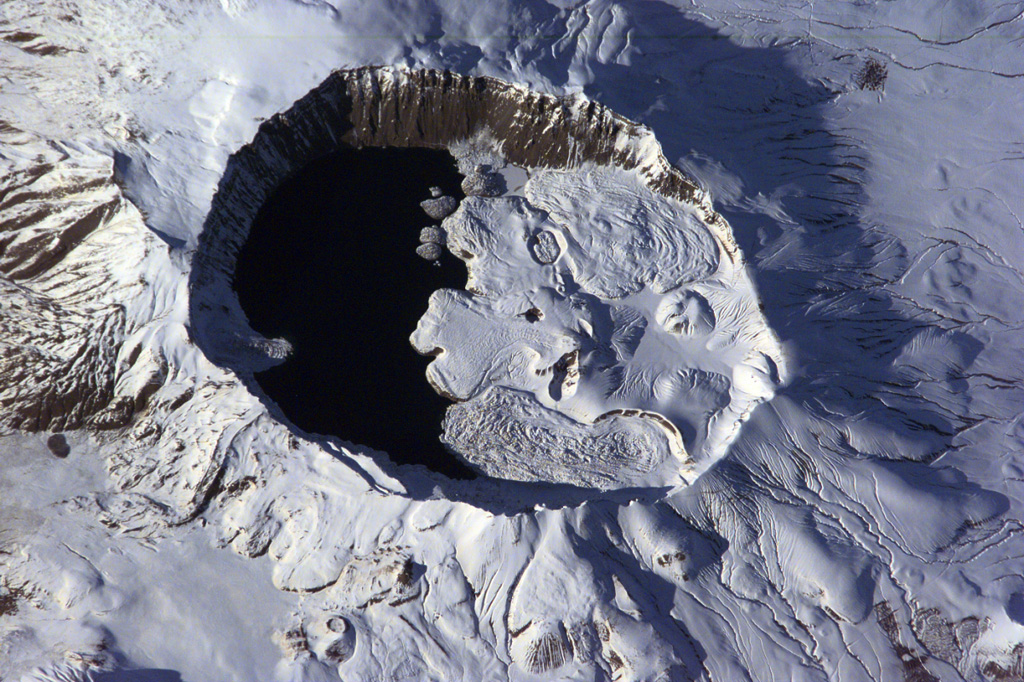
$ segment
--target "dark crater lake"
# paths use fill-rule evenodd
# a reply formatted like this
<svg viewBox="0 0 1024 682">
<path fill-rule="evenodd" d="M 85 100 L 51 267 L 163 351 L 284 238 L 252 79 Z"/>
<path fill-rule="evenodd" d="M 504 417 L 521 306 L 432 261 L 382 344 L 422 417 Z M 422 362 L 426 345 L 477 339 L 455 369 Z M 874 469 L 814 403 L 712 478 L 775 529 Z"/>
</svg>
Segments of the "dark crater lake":
<svg viewBox="0 0 1024 682">
<path fill-rule="evenodd" d="M 313 162 L 282 184 L 260 209 L 238 260 L 233 285 L 253 329 L 268 337 L 285 337 L 295 348 L 285 363 L 255 375 L 255 380 L 294 425 L 307 432 L 329 435 L 387 452 L 395 462 L 422 465 L 453 478 L 473 478 L 473 474 L 440 444 L 441 422 L 449 401 L 433 391 L 424 375 L 430 358 L 421 356 L 410 346 L 409 337 L 427 307 L 429 295 L 439 288 L 465 288 L 466 266 L 445 251 L 438 267 L 415 255 L 421 227 L 434 224 L 419 205 L 433 185 L 461 200 L 460 176 L 448 151 L 410 148 L 368 148 L 341 150 Z"/>
</svg>

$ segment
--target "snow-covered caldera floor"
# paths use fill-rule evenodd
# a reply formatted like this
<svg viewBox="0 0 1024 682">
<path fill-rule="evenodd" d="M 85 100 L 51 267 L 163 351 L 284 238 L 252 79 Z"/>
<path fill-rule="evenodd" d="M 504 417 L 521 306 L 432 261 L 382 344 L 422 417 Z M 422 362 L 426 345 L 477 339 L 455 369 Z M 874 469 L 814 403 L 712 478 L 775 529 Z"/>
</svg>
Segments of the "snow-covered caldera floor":
<svg viewBox="0 0 1024 682">
<path fill-rule="evenodd" d="M 987 680 L 1020 678 L 1024 637 L 1020 426 L 1024 240 L 1020 237 L 1019 152 L 1020 12 L 1010 6 L 920 10 L 899 4 L 838 6 L 507 2 L 410 6 L 392 3 L 12 2 L 2 7 L 0 116 L 0 424 L 0 677 L 18 679 L 109 679 L 580 680 Z M 482 164 L 503 175 L 504 191 L 469 197 L 443 224 L 446 242 L 471 268 L 467 292 L 438 292 L 412 341 L 424 352 L 437 352 L 429 378 L 461 401 L 448 413 L 446 438 L 473 463 L 498 477 L 458 483 L 340 440 L 295 432 L 254 394 L 248 377 L 288 349 L 250 333 L 229 288 L 233 260 L 251 217 L 291 164 L 301 164 L 293 102 L 330 112 L 328 90 L 366 78 L 372 82 L 316 144 L 371 130 L 387 139 L 438 134 L 470 175 Z M 427 91 L 383 109 L 388 87 L 418 77 L 499 89 L 505 97 L 435 127 L 404 125 Z M 579 144 L 546 145 L 560 129 Z M 528 436 L 534 460 L 513 457 Z M 556 451 L 582 460 L 568 468 Z"/>
<path fill-rule="evenodd" d="M 736 251 L 721 248 L 694 208 L 652 192 L 635 173 L 587 164 L 575 170 L 537 170 L 523 184 L 523 196 L 469 197 L 444 224 L 450 249 L 468 261 L 470 292 L 437 291 L 412 340 L 418 351 L 439 353 L 426 374 L 436 389 L 461 401 L 446 417 L 444 439 L 469 461 L 495 477 L 553 481 L 596 487 L 677 486 L 724 454 L 752 407 L 773 394 L 782 362 L 779 344 L 767 327 Z M 562 424 L 545 416 L 552 411 L 563 416 Z M 608 421 L 600 430 L 586 427 Z"/>
</svg>

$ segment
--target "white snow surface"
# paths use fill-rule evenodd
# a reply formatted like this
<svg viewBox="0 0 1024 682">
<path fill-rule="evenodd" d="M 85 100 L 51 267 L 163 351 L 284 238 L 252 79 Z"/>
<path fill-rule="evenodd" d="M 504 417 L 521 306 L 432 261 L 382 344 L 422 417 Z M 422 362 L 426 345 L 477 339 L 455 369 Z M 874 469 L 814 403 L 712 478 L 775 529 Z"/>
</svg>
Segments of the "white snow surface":
<svg viewBox="0 0 1024 682">
<path fill-rule="evenodd" d="M 1023 7 L 1015 3 L 594 2 L 458 2 L 7 0 L 0 7 L 0 267 L 39 240 L 58 252 L 60 226 L 102 206 L 101 225 L 42 274 L 0 276 L 0 363 L 17 351 L 75 377 L 110 366 L 117 398 L 143 408 L 126 429 L 71 432 L 66 460 L 49 454 L 45 433 L 0 435 L 0 679 L 57 680 L 992 680 L 1024 677 L 1024 424 L 1024 240 Z M 584 458 L 605 411 L 631 408 L 665 416 L 681 430 L 685 454 L 668 443 L 637 448 L 688 481 L 643 477 L 594 446 L 590 474 L 580 481 L 556 459 L 538 484 L 511 465 L 495 471 L 526 481 L 455 482 L 339 439 L 292 433 L 229 370 L 212 363 L 189 339 L 188 273 L 198 236 L 230 154 L 253 138 L 261 121 L 287 108 L 335 69 L 373 64 L 489 75 L 552 94 L 581 94 L 651 128 L 666 158 L 698 180 L 733 232 L 711 232 L 683 206 L 663 204 L 624 171 L 594 167 L 573 176 L 506 168 L 507 196 L 466 200 L 445 223 L 450 247 L 492 240 L 473 260 L 470 285 L 493 296 L 437 292 L 413 342 L 450 351 L 432 364 L 431 381 L 471 400 L 459 405 L 472 425 L 476 401 L 504 400 L 527 434 L 540 408 L 568 422 L 573 457 Z M 444 369 L 466 345 L 463 331 L 497 319 L 482 306 L 545 312 L 537 324 L 518 317 L 490 335 L 534 338 L 521 367 L 550 367 L 604 333 L 558 284 L 569 279 L 610 319 L 607 356 L 623 389 L 594 371 L 551 385 Z M 548 264 L 520 237 L 495 225 L 552 234 L 558 255 Z M 120 343 L 117 357 L 81 360 L 80 337 Z M 887 69 L 883 90 L 861 89 L 857 78 L 871 58 Z M 621 243 L 632 220 L 652 241 Z M 492 448 L 496 462 L 517 448 L 513 437 Z M 632 322 L 645 329 L 638 346 L 627 332 Z M 615 263 L 586 264 L 611 252 Z"/>
<path fill-rule="evenodd" d="M 449 247 L 469 268 L 468 291 L 436 291 L 411 340 L 418 352 L 437 355 L 426 375 L 439 392 L 465 402 L 446 418 L 446 441 L 475 465 L 482 453 L 469 443 L 488 443 L 489 452 L 505 454 L 487 458 L 486 473 L 501 478 L 552 481 L 590 487 L 679 486 L 723 455 L 751 408 L 773 394 L 785 363 L 780 344 L 760 314 L 753 286 L 746 272 L 715 239 L 695 208 L 651 191 L 637 172 L 587 166 L 577 170 L 536 170 L 523 185 L 525 196 L 469 197 L 444 223 Z M 576 456 L 576 429 L 538 423 L 546 411 L 529 408 L 531 402 L 588 426 L 611 416 L 616 429 L 585 437 L 633 444 L 639 437 L 648 456 L 627 455 L 636 448 L 623 445 Z M 487 414 L 522 414 L 521 429 Z M 528 393 L 534 400 L 497 396 L 508 391 Z M 638 420 L 655 432 L 640 437 Z M 554 436 L 562 430 L 570 441 Z"/>
</svg>

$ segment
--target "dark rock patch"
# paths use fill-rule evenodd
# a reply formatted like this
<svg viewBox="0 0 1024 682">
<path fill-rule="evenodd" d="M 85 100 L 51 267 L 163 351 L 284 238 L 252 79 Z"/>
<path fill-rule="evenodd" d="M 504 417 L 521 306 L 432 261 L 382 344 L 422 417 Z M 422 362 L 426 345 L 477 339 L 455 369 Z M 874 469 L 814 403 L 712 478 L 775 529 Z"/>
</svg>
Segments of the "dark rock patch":
<svg viewBox="0 0 1024 682">
<path fill-rule="evenodd" d="M 57 433 L 48 437 L 47 442 L 47 446 L 51 453 L 55 456 L 62 459 L 65 458 L 70 454 L 71 448 L 63 434 Z"/>
<path fill-rule="evenodd" d="M 493 171 L 488 165 L 478 165 L 470 174 L 466 176 L 461 185 L 463 191 L 467 196 L 496 197 L 502 195 L 506 190 L 506 185 L 503 176 Z"/>
</svg>

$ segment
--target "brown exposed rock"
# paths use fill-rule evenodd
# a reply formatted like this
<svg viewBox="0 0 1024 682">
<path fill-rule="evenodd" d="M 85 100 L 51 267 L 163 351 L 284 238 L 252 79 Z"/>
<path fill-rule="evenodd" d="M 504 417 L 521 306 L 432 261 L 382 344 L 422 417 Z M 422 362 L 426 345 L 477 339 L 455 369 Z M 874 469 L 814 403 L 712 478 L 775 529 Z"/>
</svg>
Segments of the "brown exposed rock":
<svg viewBox="0 0 1024 682">
<path fill-rule="evenodd" d="M 863 90 L 882 91 L 888 74 L 886 65 L 875 59 L 869 58 L 858 72 L 855 78 L 856 83 L 859 88 Z"/>
<path fill-rule="evenodd" d="M 77 310 L 20 288 L 8 288 L 0 276 L 0 298 L 4 299 L 4 305 L 0 305 L 0 426 L 28 431 L 71 430 L 84 426 L 90 417 L 106 407 L 113 397 L 114 363 L 124 327 L 124 313 L 118 309 L 99 311 L 91 319 Z"/>
<path fill-rule="evenodd" d="M 364 609 L 377 604 L 385 603 L 389 606 L 399 606 L 419 597 L 421 593 L 420 582 L 417 578 L 417 566 L 410 556 L 399 551 L 386 550 L 365 556 L 353 558 L 345 565 L 332 589 L 344 605 L 351 608 Z"/>
<path fill-rule="evenodd" d="M 493 197 L 502 195 L 506 190 L 504 179 L 500 174 L 493 172 L 486 166 L 480 165 L 467 175 L 461 184 L 462 189 L 466 196 Z"/>
<path fill-rule="evenodd" d="M 22 157 L 35 161 L 13 166 L 0 179 L 0 427 L 30 431 L 62 431 L 86 427 L 92 417 L 106 408 L 114 396 L 115 364 L 120 344 L 126 333 L 126 317 L 121 305 L 103 301 L 112 290 L 108 264 L 82 258 L 93 236 L 115 224 L 122 228 L 133 209 L 114 184 L 112 166 L 103 157 L 60 147 L 5 125 L 0 128 L 3 143 L 13 149 L 22 148 Z M 146 249 L 144 238 L 135 246 Z"/>
<path fill-rule="evenodd" d="M 350 639 L 346 638 L 341 638 L 328 645 L 325 651 L 325 659 L 335 664 L 343 663 L 351 657 L 354 650 L 354 646 Z"/>
<path fill-rule="evenodd" d="M 542 231 L 531 238 L 529 246 L 531 253 L 538 262 L 542 264 L 550 264 L 555 262 L 560 254 L 560 248 L 553 233 L 549 231 Z"/>
<path fill-rule="evenodd" d="M 89 426 L 97 430 L 107 430 L 120 428 L 129 424 L 134 412 L 135 403 L 131 398 L 123 396 L 112 401 L 102 412 L 95 415 L 89 422 Z"/>
<path fill-rule="evenodd" d="M 442 256 L 442 249 L 439 244 L 432 242 L 422 243 L 416 247 L 416 254 L 427 261 L 436 261 Z"/>
<path fill-rule="evenodd" d="M 565 664 L 571 657 L 567 641 L 556 632 L 547 632 L 536 639 L 531 645 L 526 658 L 526 667 L 531 673 L 540 674 L 559 668 Z"/>
<path fill-rule="evenodd" d="M 419 237 L 420 242 L 424 244 L 433 243 L 443 245 L 445 242 L 445 233 L 441 228 L 434 226 L 428 226 L 421 229 Z"/>
<path fill-rule="evenodd" d="M 20 590 L 8 587 L 9 588 L 0 587 L 0 617 L 7 615 L 15 615 L 18 611 L 18 607 L 19 599 L 24 598 Z"/>
<path fill-rule="evenodd" d="M 302 625 L 297 625 L 287 630 L 275 632 L 274 639 L 286 660 L 295 660 L 309 653 L 309 646 L 305 630 Z"/>
<path fill-rule="evenodd" d="M 431 218 L 435 220 L 441 220 L 448 216 L 455 211 L 458 206 L 458 202 L 454 197 L 448 196 L 441 196 L 422 201 L 420 204 L 426 214 Z"/>
<path fill-rule="evenodd" d="M 1009 662 L 986 661 L 981 668 L 984 675 L 994 682 L 1019 682 L 1024 679 L 1024 645 L 1018 644 L 1009 652 Z"/>
</svg>

